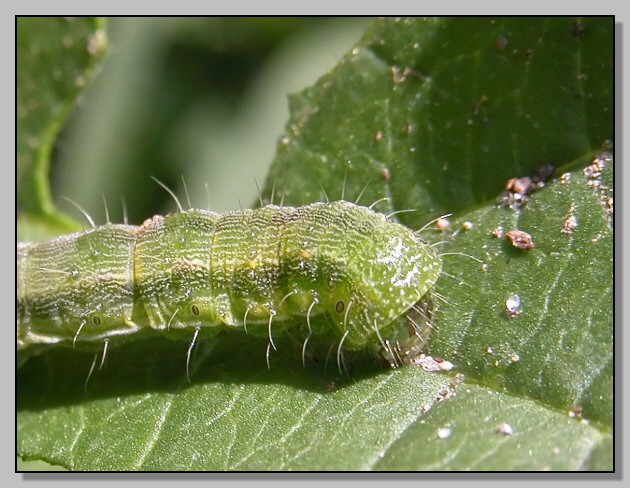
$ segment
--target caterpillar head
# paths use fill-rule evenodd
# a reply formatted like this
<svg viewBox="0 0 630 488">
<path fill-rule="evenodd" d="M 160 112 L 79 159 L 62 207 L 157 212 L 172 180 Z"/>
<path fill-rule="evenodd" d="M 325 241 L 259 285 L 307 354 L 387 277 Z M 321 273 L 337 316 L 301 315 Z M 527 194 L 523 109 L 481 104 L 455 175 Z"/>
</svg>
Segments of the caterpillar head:
<svg viewBox="0 0 630 488">
<path fill-rule="evenodd" d="M 366 219 L 346 236 L 348 244 L 345 251 L 343 267 L 339 266 L 334 272 L 329 273 L 329 291 L 325 298 L 325 306 L 328 315 L 333 321 L 345 349 L 361 349 L 370 344 L 381 344 L 391 329 L 397 329 L 398 319 L 402 316 L 429 291 L 436 281 L 441 271 L 441 260 L 434 250 L 409 229 L 401 225 L 388 221 L 385 217 L 358 206 L 360 212 L 370 212 L 369 226 Z"/>
</svg>

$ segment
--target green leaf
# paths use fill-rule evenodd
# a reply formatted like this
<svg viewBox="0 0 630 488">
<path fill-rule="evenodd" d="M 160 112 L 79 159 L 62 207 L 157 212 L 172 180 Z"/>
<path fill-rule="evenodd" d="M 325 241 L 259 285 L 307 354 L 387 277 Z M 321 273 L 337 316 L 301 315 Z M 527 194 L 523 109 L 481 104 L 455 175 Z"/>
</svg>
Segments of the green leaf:
<svg viewBox="0 0 630 488">
<path fill-rule="evenodd" d="M 442 249 L 445 269 L 436 286 L 436 308 L 427 352 L 456 364 L 454 371 L 435 373 L 414 365 L 391 371 L 370 357 L 347 357 L 347 373 L 338 371 L 334 358 L 301 364 L 301 348 L 289 338 L 279 338 L 267 369 L 265 358 L 267 341 L 234 333 L 198 345 L 186 381 L 187 344 L 158 337 L 131 343 L 109 351 L 103 369 L 94 371 L 84 390 L 94 353 L 54 348 L 30 359 L 18 372 L 18 453 L 26 459 L 41 459 L 73 469 L 150 470 L 609 470 L 613 469 L 613 323 L 612 264 L 613 160 L 602 148 L 612 136 L 612 18 L 443 18 L 378 20 L 355 47 L 314 86 L 291 98 L 292 113 L 262 194 L 293 205 L 342 196 L 369 204 L 387 196 L 376 208 L 384 212 L 417 209 L 397 216 L 414 229 L 445 213 L 455 213 L 447 230 L 425 230 L 424 235 Z M 533 176 L 547 163 L 559 168 L 523 203 L 497 204 L 509 178 Z M 515 249 L 504 234 L 515 229 L 530 233 L 534 249 Z M 514 295 L 521 297 L 518 309 L 509 314 L 505 302 Z"/>
<path fill-rule="evenodd" d="M 284 195 L 284 201 L 297 205 L 325 198 L 323 187 L 331 200 L 339 198 L 344 186 L 346 199 L 356 198 L 370 182 L 360 201 L 368 203 L 388 195 L 392 209 L 417 209 L 418 213 L 405 215 L 400 219 L 411 225 L 422 225 L 441 214 L 459 212 L 495 199 L 510 178 L 534 174 L 541 165 L 550 164 L 560 167 L 598 148 L 612 136 L 612 18 L 541 18 L 389 19 L 376 23 L 355 48 L 315 86 L 291 97 L 292 115 L 267 181 L 267 195 L 273 188 Z"/>
<path fill-rule="evenodd" d="M 447 265 L 446 272 L 461 278 L 468 286 L 444 284 L 443 295 L 448 299 L 436 318 L 440 325 L 433 337 L 432 350 L 446 357 L 453 355 L 463 358 L 457 363 L 468 378 L 510 393 L 540 401 L 552 408 L 567 411 L 574 406 L 588 408 L 588 419 L 607 431 L 612 431 L 613 301 L 611 196 L 612 160 L 606 159 L 601 172 L 596 178 L 587 177 L 580 171 L 565 174 L 561 181 L 554 181 L 533 195 L 526 207 L 517 211 L 489 206 L 468 212 L 464 218 L 475 226 L 467 232 L 455 225 L 457 249 L 482 259 L 484 265 L 464 261 L 458 256 Z M 493 237 L 493 230 L 499 228 L 524 230 L 531 235 L 536 247 L 528 251 L 516 250 L 506 238 Z M 517 315 L 507 314 L 505 303 L 511 295 L 519 295 L 521 304 Z"/>
<path fill-rule="evenodd" d="M 76 18 L 59 18 L 19 17 L 17 22 L 17 163 L 18 203 L 23 214 L 31 214 L 28 218 L 31 224 L 36 221 L 38 226 L 54 226 L 59 233 L 80 228 L 76 223 L 55 211 L 49 187 L 49 173 L 51 154 L 55 140 L 64 122 L 73 108 L 78 97 L 92 77 L 96 66 L 106 50 L 106 37 L 103 19 L 90 17 Z M 32 238 L 26 234 L 23 239 Z"/>
</svg>

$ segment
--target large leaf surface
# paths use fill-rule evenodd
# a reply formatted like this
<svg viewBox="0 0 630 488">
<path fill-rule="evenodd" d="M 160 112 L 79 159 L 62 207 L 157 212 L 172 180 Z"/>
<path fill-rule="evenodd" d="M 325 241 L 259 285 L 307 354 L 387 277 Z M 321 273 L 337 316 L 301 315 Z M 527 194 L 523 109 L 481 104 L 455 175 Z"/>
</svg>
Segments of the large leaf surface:
<svg viewBox="0 0 630 488">
<path fill-rule="evenodd" d="M 443 255 L 445 270 L 436 287 L 438 304 L 428 350 L 456 364 L 454 371 L 438 373 L 411 366 L 391 371 L 371 358 L 350 359 L 347 372 L 339 373 L 334 358 L 301 364 L 300 347 L 286 337 L 272 355 L 268 371 L 265 360 L 266 341 L 233 333 L 199 346 L 191 364 L 191 384 L 186 381 L 185 356 L 188 345 L 159 338 L 135 342 L 109 352 L 104 368 L 94 373 L 84 391 L 93 353 L 54 349 L 29 360 L 18 375 L 18 452 L 26 458 L 39 458 L 74 469 L 223 470 L 317 470 L 539 470 L 612 469 L 613 420 L 612 159 L 604 154 L 591 166 L 601 146 L 612 137 L 612 18 L 379 20 L 339 65 L 310 89 L 292 97 L 292 115 L 269 176 L 265 196 L 296 205 L 326 198 L 360 198 L 365 205 L 388 196 L 377 208 L 383 211 L 418 209 L 398 216 L 415 229 L 443 213 L 456 213 L 449 229 L 424 233 L 445 252 L 470 255 Z M 498 206 L 496 200 L 509 178 L 533 175 L 543 163 L 562 168 L 521 207 Z M 517 251 L 503 234 L 515 228 L 530 233 L 536 248 Z M 513 294 L 521 298 L 520 312 L 510 317 L 504 303 Z"/>
</svg>

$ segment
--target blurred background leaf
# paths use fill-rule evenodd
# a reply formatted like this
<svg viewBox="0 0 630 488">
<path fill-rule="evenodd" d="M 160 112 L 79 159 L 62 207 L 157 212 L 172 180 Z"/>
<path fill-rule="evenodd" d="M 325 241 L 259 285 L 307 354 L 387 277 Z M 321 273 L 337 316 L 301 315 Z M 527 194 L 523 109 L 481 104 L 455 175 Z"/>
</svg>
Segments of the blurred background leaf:
<svg viewBox="0 0 630 488">
<path fill-rule="evenodd" d="M 262 198 L 296 205 L 341 196 L 367 204 L 388 196 L 377 208 L 382 212 L 415 209 L 398 217 L 415 229 L 444 213 L 455 213 L 448 229 L 423 234 L 444 252 L 470 255 L 444 255 L 445 271 L 436 288 L 438 305 L 428 351 L 455 363 L 457 370 L 440 374 L 413 367 L 390 371 L 370 358 L 349 363 L 349 377 L 324 361 L 301 366 L 300 353 L 286 338 L 267 371 L 264 358 L 266 342 L 233 334 L 199 346 L 193 365 L 192 385 L 185 382 L 186 345 L 155 338 L 109 351 L 105 368 L 94 375 L 86 392 L 82 388 L 94 354 L 57 349 L 33 358 L 18 373 L 18 453 L 76 469 L 256 470 L 260 469 L 411 470 L 611 470 L 613 462 L 612 309 L 612 157 L 601 151 L 612 137 L 613 18 L 489 18 L 385 19 L 375 22 L 351 49 L 367 19 L 223 19 L 134 19 L 111 23 L 111 58 L 128 58 L 121 68 L 105 66 L 100 80 L 111 98 L 101 104 L 86 96 L 56 151 L 55 195 L 68 194 L 103 222 L 101 192 L 106 193 L 113 221 L 118 219 L 115 201 L 126 195 L 132 223 L 175 207 L 167 195 L 147 178 L 152 173 L 184 196 L 179 177 L 184 174 L 193 203 L 219 210 L 257 201 L 256 195 L 243 193 L 251 175 L 263 182 L 265 164 L 273 155 L 272 117 L 244 100 L 276 99 L 255 94 L 253 73 L 272 73 L 274 88 L 315 62 L 312 51 L 299 52 L 300 39 L 321 49 L 322 39 L 347 39 L 335 58 L 348 51 L 330 72 L 334 59 L 317 67 L 319 82 L 291 97 L 291 114 L 262 191 Z M 553 165 L 556 173 L 522 205 L 496 205 L 510 177 L 534 176 L 543 165 Z M 528 252 L 514 249 L 504 236 L 510 228 L 530 232 L 536 247 Z M 239 167 L 227 154 L 243 157 L 248 161 L 264 159 L 260 171 L 249 165 Z M 516 293 L 522 306 L 510 317 L 504 303 Z M 278 62 L 284 49 L 303 61 Z M 211 164 L 215 157 L 229 161 L 224 171 Z M 88 122 L 91 114 L 105 117 L 101 125 Z M 118 84 L 104 77 L 118 68 Z M 219 184 L 205 196 L 204 182 Z M 75 169 L 63 169 L 68 161 L 80 162 Z"/>
<path fill-rule="evenodd" d="M 193 204 L 219 211 L 250 206 L 259 200 L 255 181 L 263 182 L 279 136 L 288 117 L 287 94 L 315 82 L 320 75 L 332 66 L 359 37 L 371 19 L 281 18 L 131 18 L 110 20 L 111 49 L 100 76 L 93 83 L 66 130 L 53 178 L 55 194 L 67 196 L 80 203 L 99 223 L 104 221 L 102 194 L 106 197 L 112 220 L 122 221 L 121 198 L 126 198 L 130 223 L 138 224 L 152 214 L 174 210 L 174 204 L 169 195 L 149 178 L 150 174 L 164 182 L 184 200 L 183 177 Z"/>
<path fill-rule="evenodd" d="M 18 201 L 24 232 L 20 239 L 38 239 L 44 236 L 78 229 L 78 224 L 55 210 L 49 186 L 49 176 L 51 155 L 59 132 L 75 105 L 77 98 L 94 75 L 95 68 L 106 50 L 107 41 L 104 20 L 100 18 L 42 18 L 18 19 L 17 26 L 17 170 Z"/>
</svg>

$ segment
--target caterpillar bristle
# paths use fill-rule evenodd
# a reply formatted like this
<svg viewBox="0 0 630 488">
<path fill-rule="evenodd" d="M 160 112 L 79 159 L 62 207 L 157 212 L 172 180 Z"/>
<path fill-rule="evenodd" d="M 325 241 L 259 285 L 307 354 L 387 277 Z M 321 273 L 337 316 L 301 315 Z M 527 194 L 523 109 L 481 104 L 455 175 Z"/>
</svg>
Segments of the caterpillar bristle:
<svg viewBox="0 0 630 488">
<path fill-rule="evenodd" d="M 167 192 L 173 199 L 176 204 L 178 212 L 182 213 L 184 210 L 177 196 L 176 195 L 169 187 L 154 176 L 150 177 Z"/>
</svg>

